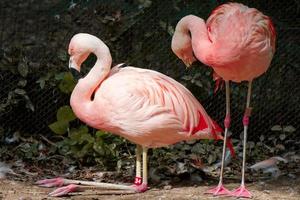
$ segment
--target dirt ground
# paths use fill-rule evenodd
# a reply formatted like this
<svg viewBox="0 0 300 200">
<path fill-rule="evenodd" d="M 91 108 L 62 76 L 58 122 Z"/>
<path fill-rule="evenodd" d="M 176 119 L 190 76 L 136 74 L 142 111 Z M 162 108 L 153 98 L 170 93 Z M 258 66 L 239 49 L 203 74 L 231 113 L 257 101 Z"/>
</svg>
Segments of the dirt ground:
<svg viewBox="0 0 300 200">
<path fill-rule="evenodd" d="M 207 199 L 236 199 L 232 197 L 215 197 L 208 195 L 204 195 L 204 192 L 212 186 L 202 183 L 198 185 L 190 186 L 173 185 L 167 188 L 156 188 L 153 185 L 151 189 L 144 193 L 136 194 L 112 194 L 107 191 L 91 189 L 82 192 L 74 193 L 67 197 L 59 198 L 62 199 L 66 199 L 77 200 L 81 199 L 94 200 L 133 200 L 131 199 L 138 200 L 140 199 L 145 200 L 152 199 L 159 200 L 172 199 L 176 200 Z M 271 181 L 259 182 L 248 184 L 249 188 L 254 196 L 253 199 L 269 200 L 300 200 L 300 177 L 295 178 L 281 177 L 279 179 Z M 0 180 L 0 200 L 43 200 L 60 199 L 47 196 L 48 193 L 54 189 L 48 188 L 40 188 L 28 182 L 20 182 L 9 180 Z M 230 190 L 238 186 L 239 185 L 235 183 L 226 184 Z"/>
</svg>

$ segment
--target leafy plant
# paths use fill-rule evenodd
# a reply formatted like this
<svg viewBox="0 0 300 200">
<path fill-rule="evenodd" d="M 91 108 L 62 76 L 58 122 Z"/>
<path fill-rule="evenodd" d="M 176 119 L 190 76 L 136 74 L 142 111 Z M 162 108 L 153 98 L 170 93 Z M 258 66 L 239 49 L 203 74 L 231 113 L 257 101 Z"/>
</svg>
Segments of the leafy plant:
<svg viewBox="0 0 300 200">
<path fill-rule="evenodd" d="M 13 88 L 11 88 L 7 95 L 7 97 L 3 99 L 0 103 L 0 112 L 5 112 L 9 111 L 13 107 L 21 103 L 25 103 L 25 107 L 30 110 L 33 111 L 35 110 L 34 106 L 28 95 L 26 91 L 27 81 L 26 79 L 29 72 L 28 66 L 28 62 L 26 57 L 23 57 L 23 59 L 18 60 L 18 63 L 16 69 L 12 68 L 11 69 L 9 68 L 10 71 L 15 74 L 18 81 L 17 84 L 15 84 Z M 6 65 L 2 65 L 1 68 L 5 69 Z M 11 62 L 13 62 L 12 59 Z M 9 65 L 9 63 L 6 64 Z"/>
<path fill-rule="evenodd" d="M 86 158 L 87 162 L 99 160 L 99 158 L 108 157 L 113 158 L 117 156 L 118 154 L 116 150 L 117 144 L 121 144 L 123 141 L 112 135 L 108 133 L 101 131 L 96 131 L 93 129 L 89 128 L 85 125 L 81 124 L 77 127 L 73 127 L 73 123 L 72 122 L 76 121 L 76 117 L 73 112 L 70 106 L 63 106 L 58 109 L 57 114 L 57 121 L 49 125 L 49 127 L 55 134 L 62 135 L 67 134 L 68 137 L 66 137 L 61 141 L 57 142 L 57 146 L 59 153 L 65 155 L 69 155 L 78 159 Z"/>
<path fill-rule="evenodd" d="M 62 134 L 66 133 L 69 127 L 69 122 L 70 122 L 76 119 L 76 117 L 73 112 L 70 106 L 63 106 L 58 109 L 56 117 L 57 117 L 57 121 L 49 125 L 49 127 L 54 133 L 63 135 Z"/>
<path fill-rule="evenodd" d="M 76 84 L 76 82 L 71 74 L 72 73 L 66 72 L 62 74 L 62 78 L 60 83 L 59 84 L 59 88 L 63 93 L 70 94 L 73 90 Z M 56 78 L 58 78 L 57 76 Z"/>
</svg>

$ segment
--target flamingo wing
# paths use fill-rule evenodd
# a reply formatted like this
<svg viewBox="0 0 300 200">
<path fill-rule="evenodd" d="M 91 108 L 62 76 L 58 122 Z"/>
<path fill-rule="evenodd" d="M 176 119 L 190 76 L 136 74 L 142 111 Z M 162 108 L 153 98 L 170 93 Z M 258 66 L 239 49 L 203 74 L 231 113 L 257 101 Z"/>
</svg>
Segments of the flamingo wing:
<svg viewBox="0 0 300 200">
<path fill-rule="evenodd" d="M 222 132 L 222 129 L 214 122 L 210 118 L 202 106 L 186 88 L 176 81 L 158 72 L 150 70 L 131 67 L 120 68 L 116 67 L 112 69 L 110 76 L 103 83 L 96 94 L 95 98 L 100 95 L 101 100 L 106 99 L 106 105 L 114 105 L 110 109 L 110 117 L 113 121 L 112 124 L 118 124 L 117 126 L 133 134 L 138 134 L 150 132 L 154 129 L 157 131 L 168 130 L 173 132 L 175 131 L 189 135 L 205 133 L 212 133 Z"/>
<path fill-rule="evenodd" d="M 273 55 L 275 51 L 275 42 L 276 36 L 275 29 L 269 17 L 264 15 L 255 8 L 250 8 L 244 5 L 237 3 L 229 3 L 227 4 L 222 4 L 214 10 L 212 12 L 206 23 L 207 24 L 209 37 L 214 44 L 216 49 L 218 50 L 214 56 L 214 60 L 222 60 L 222 65 L 234 62 L 248 55 L 257 55 L 257 53 L 265 53 Z"/>
</svg>

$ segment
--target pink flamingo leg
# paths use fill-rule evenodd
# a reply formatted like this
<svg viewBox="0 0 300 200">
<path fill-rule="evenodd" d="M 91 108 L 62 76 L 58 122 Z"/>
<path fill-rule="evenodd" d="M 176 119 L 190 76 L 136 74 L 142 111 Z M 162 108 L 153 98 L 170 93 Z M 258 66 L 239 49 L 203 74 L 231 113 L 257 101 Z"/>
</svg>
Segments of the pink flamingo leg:
<svg viewBox="0 0 300 200">
<path fill-rule="evenodd" d="M 246 108 L 243 119 L 244 131 L 243 153 L 242 174 L 241 186 L 233 191 L 232 193 L 231 191 L 231 196 L 247 198 L 251 198 L 252 196 L 250 192 L 246 189 L 245 184 L 245 173 L 246 155 L 246 148 L 247 136 L 247 132 L 249 124 L 249 118 L 251 114 L 250 102 L 252 83 L 252 81 L 249 81 L 248 87 L 247 100 L 246 104 Z"/>
<path fill-rule="evenodd" d="M 225 129 L 223 146 L 222 159 L 221 166 L 219 183 L 217 187 L 215 188 L 210 189 L 206 192 L 204 193 L 212 194 L 216 196 L 225 195 L 230 195 L 231 193 L 230 191 L 223 186 L 223 178 L 224 164 L 226 148 L 227 135 L 229 127 L 230 127 L 230 119 L 231 121 L 230 114 L 230 88 L 229 81 L 225 81 L 226 91 L 226 116 L 224 122 Z"/>
<path fill-rule="evenodd" d="M 138 145 L 137 148 L 137 159 L 136 176 L 135 180 L 134 185 L 129 186 L 125 185 L 112 184 L 108 183 L 95 182 L 91 181 L 84 181 L 76 180 L 64 179 L 60 177 L 51 179 L 47 179 L 38 181 L 35 183 L 42 187 L 60 187 L 50 193 L 49 192 L 49 196 L 53 196 L 56 197 L 68 195 L 70 193 L 78 191 L 79 189 L 84 190 L 90 187 L 86 187 L 88 186 L 96 187 L 98 188 L 112 190 L 126 190 L 130 193 L 135 192 L 144 192 L 148 189 L 147 182 L 147 148 L 143 148 L 143 180 L 141 177 L 141 159 L 142 149 L 140 145 Z"/>
<path fill-rule="evenodd" d="M 42 187 L 49 187 L 47 188 L 54 187 L 60 187 L 64 185 L 65 185 L 64 180 L 63 178 L 59 177 L 58 178 L 46 179 L 37 181 L 36 184 Z"/>
<path fill-rule="evenodd" d="M 48 179 L 39 181 L 36 183 L 43 187 L 60 187 L 55 190 L 48 195 L 53 196 L 64 196 L 72 192 L 78 191 L 80 189 L 84 190 L 90 187 L 87 186 L 90 186 L 94 188 L 97 188 L 109 190 L 125 190 L 131 193 L 134 192 L 141 192 L 135 186 L 121 185 L 117 184 L 105 183 L 90 181 L 86 181 L 74 180 L 68 179 L 57 178 L 53 179 Z M 67 186 L 62 187 L 60 186 L 65 185 Z"/>
<path fill-rule="evenodd" d="M 61 187 L 59 188 L 50 193 L 49 192 L 49 196 L 58 197 L 64 196 L 69 194 L 70 193 L 78 191 L 79 187 L 79 185 L 71 184 L 63 187 Z"/>
</svg>

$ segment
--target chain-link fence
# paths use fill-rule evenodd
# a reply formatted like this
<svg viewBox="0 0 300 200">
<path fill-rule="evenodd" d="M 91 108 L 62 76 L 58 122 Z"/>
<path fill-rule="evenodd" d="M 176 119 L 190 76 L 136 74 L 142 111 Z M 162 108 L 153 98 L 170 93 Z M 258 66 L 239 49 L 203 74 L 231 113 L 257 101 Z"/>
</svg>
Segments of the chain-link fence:
<svg viewBox="0 0 300 200">
<path fill-rule="evenodd" d="M 50 0 L 41 1 L 3 0 L 0 3 L 0 38 L 1 42 L 0 59 L 0 125 L 7 134 L 17 131 L 32 133 L 51 133 L 47 125 L 55 121 L 56 110 L 61 106 L 69 103 L 69 96 L 60 92 L 54 83 L 55 77 L 48 74 L 56 74 L 62 71 L 67 71 L 68 60 L 67 51 L 67 45 L 73 34 L 80 32 L 87 32 L 95 35 L 102 39 L 110 48 L 114 63 L 126 62 L 131 65 L 143 68 L 150 68 L 166 74 L 185 84 L 201 102 L 212 118 L 222 124 L 225 113 L 225 95 L 223 90 L 214 95 L 211 70 L 199 63 L 192 70 L 186 70 L 183 64 L 172 52 L 170 47 L 173 30 L 179 19 L 188 14 L 193 14 L 206 19 L 213 8 L 226 1 L 205 0 L 201 1 L 175 0 L 166 1 L 146 0 L 98 1 L 92 0 L 78 1 L 66 0 L 62 1 Z M 300 37 L 300 20 L 299 16 L 300 5 L 297 0 L 282 1 L 278 0 L 274 1 L 268 0 L 263 1 L 245 0 L 240 2 L 260 10 L 273 19 L 278 35 L 277 50 L 271 66 L 267 73 L 254 81 L 253 103 L 254 111 L 252 116 L 249 137 L 264 135 L 268 135 L 273 125 L 292 126 L 299 131 L 300 117 L 300 91 L 298 83 L 300 79 L 299 67 Z M 246 84 L 232 84 L 232 131 L 237 138 L 242 130 L 242 119 L 246 98 Z"/>
</svg>

